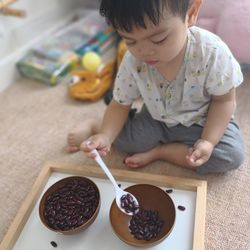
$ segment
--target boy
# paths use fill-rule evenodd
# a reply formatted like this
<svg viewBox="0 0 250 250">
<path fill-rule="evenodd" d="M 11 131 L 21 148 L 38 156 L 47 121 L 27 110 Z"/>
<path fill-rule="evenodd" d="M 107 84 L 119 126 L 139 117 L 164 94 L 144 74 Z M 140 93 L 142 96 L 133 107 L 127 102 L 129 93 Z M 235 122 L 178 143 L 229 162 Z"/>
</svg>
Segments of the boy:
<svg viewBox="0 0 250 250">
<path fill-rule="evenodd" d="M 107 108 L 101 124 L 91 118 L 83 124 L 80 130 L 71 133 L 68 137 L 68 150 L 72 152 L 80 149 L 90 157 L 94 157 L 91 149 L 96 148 L 103 157 L 109 152 L 112 142 L 121 151 L 129 153 L 124 162 L 128 166 L 134 168 L 140 167 L 157 160 L 167 161 L 182 167 L 193 169 L 200 173 L 224 172 L 238 167 L 243 162 L 244 154 L 244 144 L 238 127 L 232 117 L 235 107 L 235 89 L 243 80 L 240 67 L 225 44 L 214 34 L 194 26 L 198 15 L 202 0 L 135 0 L 101 0 L 100 12 L 117 31 L 126 43 L 128 50 L 119 69 L 116 79 L 113 94 L 113 99 Z M 133 117 L 128 116 L 132 103 L 141 96 L 144 102 L 142 110 Z"/>
</svg>

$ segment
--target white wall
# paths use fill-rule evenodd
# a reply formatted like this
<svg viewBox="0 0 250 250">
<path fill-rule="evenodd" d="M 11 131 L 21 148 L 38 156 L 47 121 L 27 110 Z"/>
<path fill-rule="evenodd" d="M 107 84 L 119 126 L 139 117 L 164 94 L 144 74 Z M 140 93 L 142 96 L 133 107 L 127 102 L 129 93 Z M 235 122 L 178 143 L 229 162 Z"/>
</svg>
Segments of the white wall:
<svg viewBox="0 0 250 250">
<path fill-rule="evenodd" d="M 0 73 L 1 77 L 0 86 L 0 91 L 3 90 L 18 78 L 19 76 L 15 67 L 16 62 L 27 49 L 42 38 L 46 33 L 50 32 L 57 27 L 61 25 L 80 8 L 98 7 L 99 0 L 19 0 L 18 2 L 11 5 L 14 8 L 24 9 L 27 13 L 27 17 L 22 18 L 3 16 L 0 15 Z"/>
<path fill-rule="evenodd" d="M 65 8 L 70 10 L 73 6 L 74 1 L 60 0 L 52 0 L 54 1 L 46 0 L 20 0 L 16 3 L 11 5 L 11 6 L 25 10 L 27 13 L 27 17 L 23 18 L 10 17 L 6 16 L 0 16 L 0 54 L 1 58 L 13 52 L 16 48 L 20 47 L 43 31 L 43 28 L 47 28 L 48 22 L 52 21 L 53 16 L 49 13 L 55 12 L 54 21 L 56 21 L 56 18 L 65 12 Z M 46 16 L 49 18 L 46 20 Z"/>
</svg>

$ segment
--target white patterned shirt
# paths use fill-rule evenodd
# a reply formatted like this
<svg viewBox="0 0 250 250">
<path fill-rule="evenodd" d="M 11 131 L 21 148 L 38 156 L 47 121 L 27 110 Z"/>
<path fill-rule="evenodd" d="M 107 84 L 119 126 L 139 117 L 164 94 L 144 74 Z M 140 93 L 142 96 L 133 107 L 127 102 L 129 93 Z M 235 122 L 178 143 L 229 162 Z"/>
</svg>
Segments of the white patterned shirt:
<svg viewBox="0 0 250 250">
<path fill-rule="evenodd" d="M 145 104 L 152 117 L 157 120 L 162 121 L 169 127 L 181 124 L 188 127 L 194 124 L 204 125 L 212 95 L 219 96 L 228 93 L 231 88 L 236 87 L 242 83 L 243 77 L 240 66 L 225 43 L 219 37 L 208 31 L 194 26 L 188 29 L 188 40 L 183 63 L 174 81 L 169 82 L 153 67 L 137 59 L 128 51 L 125 55 L 116 77 L 113 95 L 115 100 L 120 104 L 129 105 L 133 103 L 137 98 L 142 97 Z"/>
</svg>

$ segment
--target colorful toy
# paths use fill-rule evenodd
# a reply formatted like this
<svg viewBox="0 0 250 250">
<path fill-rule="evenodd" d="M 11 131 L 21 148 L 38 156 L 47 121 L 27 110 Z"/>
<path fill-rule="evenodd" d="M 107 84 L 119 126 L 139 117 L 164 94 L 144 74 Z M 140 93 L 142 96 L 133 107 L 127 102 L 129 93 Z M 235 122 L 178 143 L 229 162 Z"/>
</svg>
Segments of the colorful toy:
<svg viewBox="0 0 250 250">
<path fill-rule="evenodd" d="M 28 53 L 17 62 L 17 67 L 19 71 L 23 76 L 43 82 L 53 86 L 57 85 L 71 70 L 78 67 L 80 59 L 78 55 L 71 51 L 55 49 L 51 49 L 45 50 L 29 50 Z"/>
<path fill-rule="evenodd" d="M 212 0 L 204 0 L 200 13 L 197 24 L 197 26 L 204 28 L 216 34 L 224 40 L 231 50 L 234 55 L 240 63 L 250 64 L 250 0 L 242 0 L 238 1 L 232 0 L 220 0 L 216 1 Z"/>
<path fill-rule="evenodd" d="M 71 83 L 69 87 L 69 95 L 73 98 L 78 100 L 87 101 L 96 101 L 108 92 L 112 93 L 112 87 L 114 76 L 116 70 L 119 66 L 121 62 L 123 57 L 127 50 L 127 48 L 124 42 L 120 41 L 118 45 L 116 59 L 104 65 L 100 70 L 96 70 L 101 62 L 100 56 L 94 52 L 87 52 L 83 58 L 82 63 L 85 69 L 83 70 L 76 70 L 71 73 Z"/>
<path fill-rule="evenodd" d="M 98 68 L 101 64 L 101 57 L 96 53 L 92 51 L 88 52 L 86 52 L 82 58 L 82 64 L 83 68 L 89 71 L 93 71 L 91 72 L 97 71 Z"/>
</svg>

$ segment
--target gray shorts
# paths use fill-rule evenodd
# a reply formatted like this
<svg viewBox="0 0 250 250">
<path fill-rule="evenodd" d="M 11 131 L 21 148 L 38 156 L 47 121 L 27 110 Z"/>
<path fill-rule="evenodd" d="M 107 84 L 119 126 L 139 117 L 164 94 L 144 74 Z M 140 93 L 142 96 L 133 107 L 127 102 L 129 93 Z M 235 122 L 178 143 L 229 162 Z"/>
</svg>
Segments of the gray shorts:
<svg viewBox="0 0 250 250">
<path fill-rule="evenodd" d="M 180 124 L 176 126 L 168 128 L 164 123 L 153 119 L 150 114 L 144 106 L 140 112 L 130 116 L 114 143 L 116 148 L 122 152 L 133 153 L 145 152 L 153 148 L 160 143 L 183 143 L 191 147 L 200 137 L 203 129 L 201 125 L 193 125 L 189 127 L 186 127 Z M 239 167 L 243 163 L 245 152 L 244 143 L 238 126 L 233 119 L 231 120 L 220 142 L 215 147 L 210 159 L 196 170 L 199 174 L 225 172 Z"/>
</svg>

